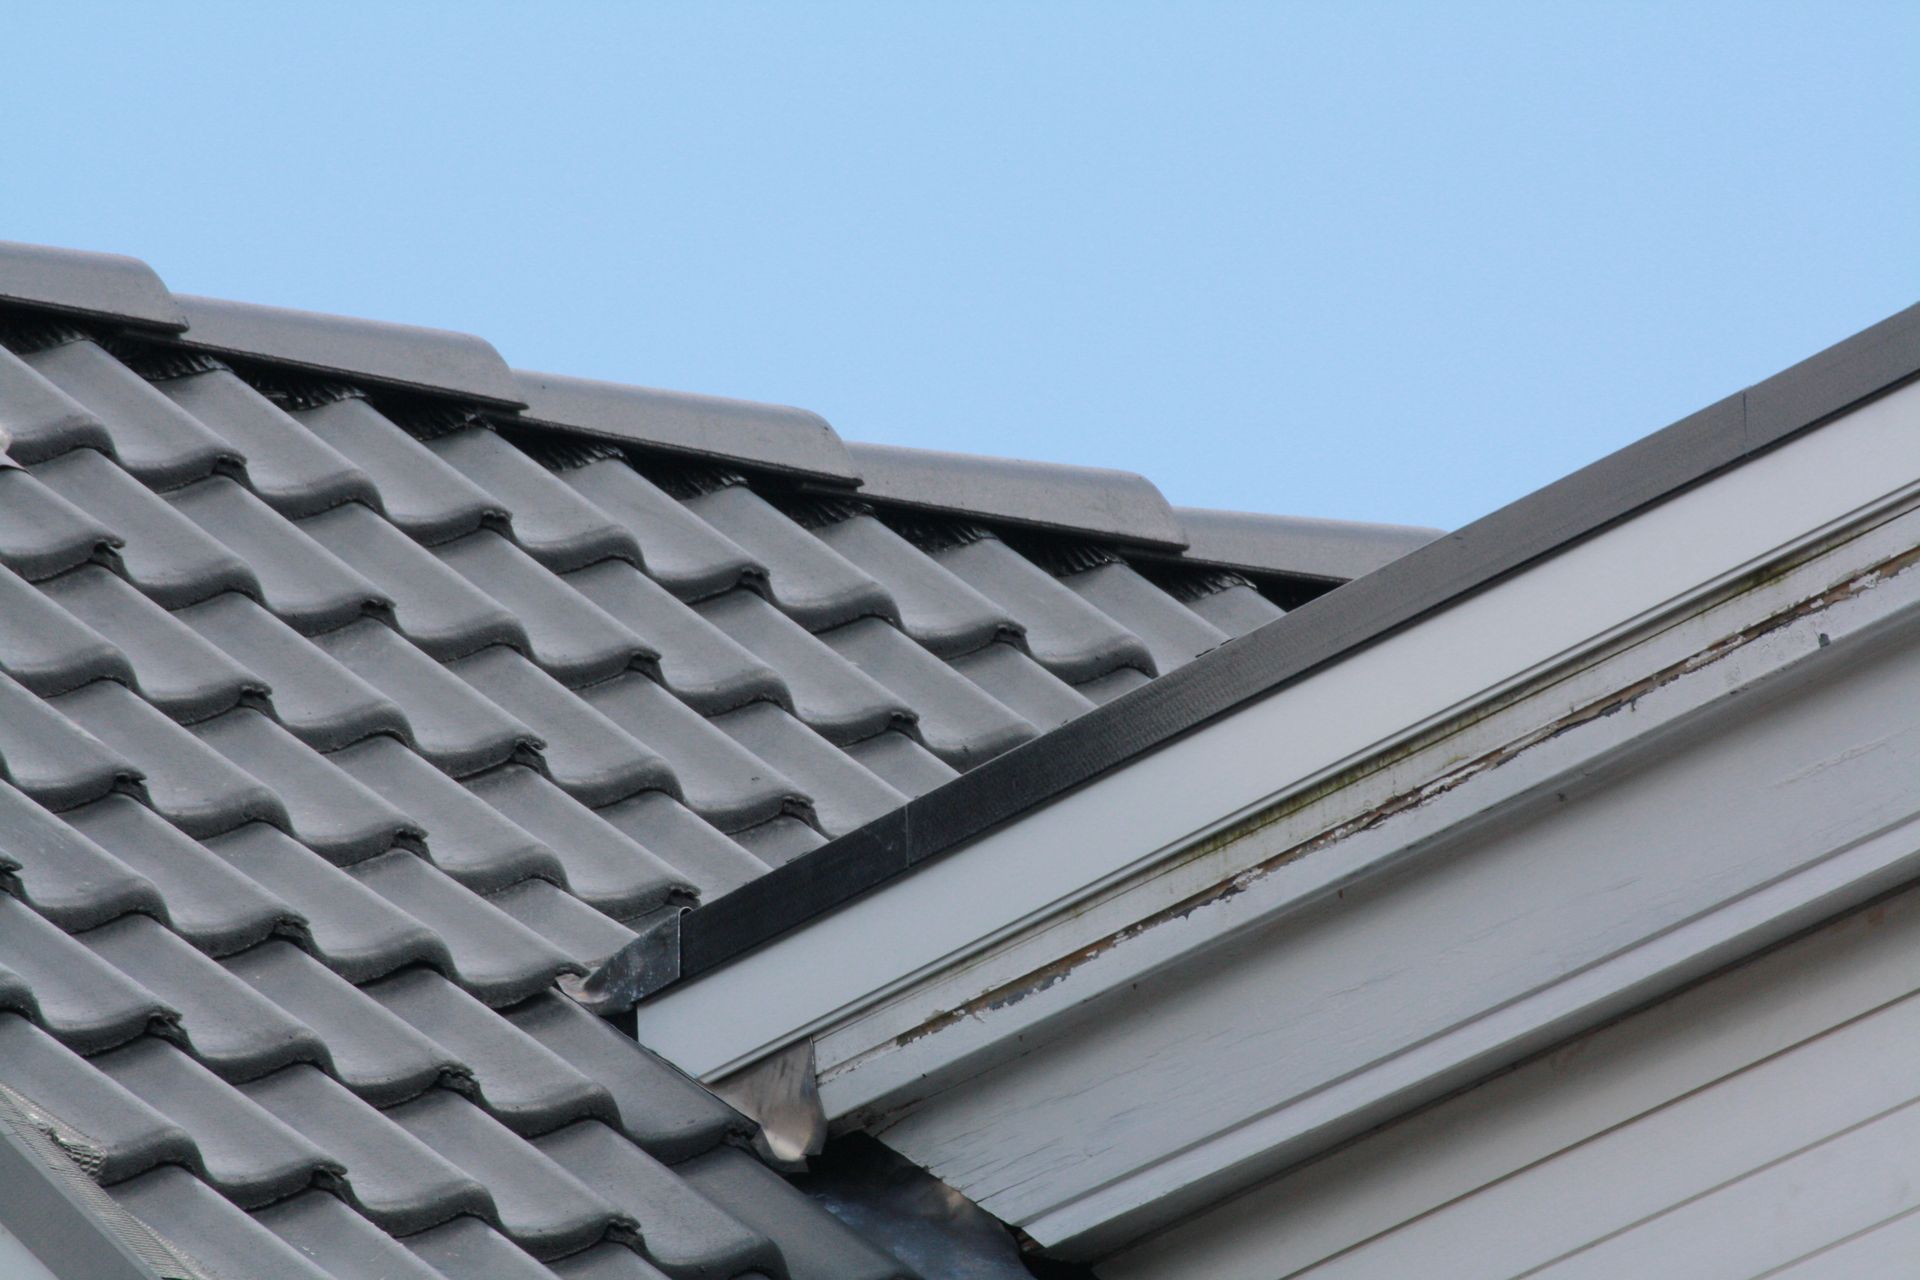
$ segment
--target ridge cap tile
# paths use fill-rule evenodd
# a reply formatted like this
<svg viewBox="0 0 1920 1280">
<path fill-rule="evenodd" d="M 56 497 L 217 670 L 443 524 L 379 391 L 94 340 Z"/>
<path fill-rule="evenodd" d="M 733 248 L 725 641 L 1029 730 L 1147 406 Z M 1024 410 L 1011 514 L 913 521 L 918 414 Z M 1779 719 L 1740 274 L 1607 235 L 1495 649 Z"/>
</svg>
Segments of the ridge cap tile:
<svg viewBox="0 0 1920 1280">
<path fill-rule="evenodd" d="M 176 332 L 187 327 L 187 318 L 156 272 L 144 261 L 128 256 L 0 240 L 0 301 L 54 310 L 68 314 L 116 320 L 134 326 Z"/>
<path fill-rule="evenodd" d="M 1188 534 L 1189 543 L 1181 559 L 1258 573 L 1293 575 L 1339 581 L 1355 579 L 1445 535 L 1445 530 L 1206 508 L 1175 507 L 1174 514 Z"/>
<path fill-rule="evenodd" d="M 1186 545 L 1188 537 L 1161 491 L 1141 474 L 1116 469 L 1033 461 L 852 441 L 846 447 L 862 477 L 861 498 L 942 512 L 973 520 L 1002 521 L 1041 529 L 1093 535 L 1175 552 Z"/>
<path fill-rule="evenodd" d="M 519 421 L 570 430 L 593 437 L 767 468 L 847 486 L 857 486 L 861 480 L 842 440 L 823 416 L 801 408 L 687 392 L 671 391 L 562 375 L 514 370 L 511 378 L 525 405 Z"/>
<path fill-rule="evenodd" d="M 481 337 L 453 331 L 181 294 L 175 298 L 188 325 L 178 341 L 190 347 L 413 391 L 447 395 L 500 408 L 515 409 L 523 406 L 518 387 L 498 352 Z"/>
</svg>

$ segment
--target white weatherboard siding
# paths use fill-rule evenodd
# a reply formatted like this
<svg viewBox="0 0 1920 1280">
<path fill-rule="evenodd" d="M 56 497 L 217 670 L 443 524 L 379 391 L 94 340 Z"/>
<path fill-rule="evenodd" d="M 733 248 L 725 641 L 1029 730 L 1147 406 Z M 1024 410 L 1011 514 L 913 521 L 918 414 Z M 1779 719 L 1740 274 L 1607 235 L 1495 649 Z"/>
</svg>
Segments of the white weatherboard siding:
<svg viewBox="0 0 1920 1280">
<path fill-rule="evenodd" d="M 1920 1275 L 1920 891 L 1908 890 L 1635 1014 L 1212 1210 L 1097 1268 L 1103 1280 L 1363 1280 L 1416 1275 L 1428 1280 L 1506 1277 L 1786 1277 L 1861 1280 Z"/>
</svg>

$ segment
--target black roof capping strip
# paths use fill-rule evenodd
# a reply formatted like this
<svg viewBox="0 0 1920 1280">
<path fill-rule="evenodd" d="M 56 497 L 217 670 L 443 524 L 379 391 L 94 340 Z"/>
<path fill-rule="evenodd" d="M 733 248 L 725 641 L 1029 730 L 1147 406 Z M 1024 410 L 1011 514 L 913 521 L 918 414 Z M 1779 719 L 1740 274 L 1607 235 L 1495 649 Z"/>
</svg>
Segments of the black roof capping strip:
<svg viewBox="0 0 1920 1280">
<path fill-rule="evenodd" d="M 137 327 L 175 333 L 188 327 L 186 318 L 162 279 L 145 262 L 127 256 L 0 241 L 0 301 L 91 319 L 104 319 Z"/>
<path fill-rule="evenodd" d="M 688 913 L 681 922 L 680 982 L 712 970 L 1112 770 L 1638 512 L 1920 375 L 1920 310 L 1917 304 L 1758 384 L 1728 397 L 1326 595 L 1114 701 L 982 765 L 884 816 Z"/>
</svg>

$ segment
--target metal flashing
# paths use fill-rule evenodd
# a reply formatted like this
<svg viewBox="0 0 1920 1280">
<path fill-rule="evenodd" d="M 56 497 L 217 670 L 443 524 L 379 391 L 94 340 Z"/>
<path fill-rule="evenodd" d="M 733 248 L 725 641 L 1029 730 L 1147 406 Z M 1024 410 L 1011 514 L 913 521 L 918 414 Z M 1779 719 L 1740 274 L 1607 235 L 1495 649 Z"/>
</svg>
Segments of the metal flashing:
<svg viewBox="0 0 1920 1280">
<path fill-rule="evenodd" d="M 838 435 L 822 416 L 799 408 L 517 370 L 512 373 L 517 395 L 527 406 L 517 421 L 537 423 L 623 443 L 790 473 L 842 487 L 860 484 L 861 478 Z"/>
<path fill-rule="evenodd" d="M 1359 578 L 1444 535 L 1444 530 L 1185 507 L 1173 509 L 1189 540 L 1180 560 L 1229 568 L 1257 575 L 1279 575 L 1342 582 Z"/>
<path fill-rule="evenodd" d="M 1344 586 L 1052 732 L 1023 745 L 689 913 L 682 924 L 681 981 L 709 972 L 998 826 L 1342 657 L 1349 655 L 1572 545 L 1920 375 L 1920 309 L 1917 304 L 1742 392 L 1738 392 Z"/>
<path fill-rule="evenodd" d="M 157 1273 L 106 1225 L 115 1208 L 55 1143 L 38 1129 L 5 1091 L 0 1091 L 0 1230 L 11 1235 L 53 1275 L 98 1280 L 156 1280 Z"/>
<path fill-rule="evenodd" d="M 881 502 L 954 515 L 976 522 L 1003 522 L 1047 531 L 1112 539 L 1129 545 L 1175 551 L 1185 547 L 1189 537 L 1161 492 L 1146 478 L 1126 471 L 998 458 L 867 443 L 851 443 L 846 447 L 862 478 L 861 497 Z"/>
<path fill-rule="evenodd" d="M 0 241 L 0 301 L 50 310 L 73 316 L 106 319 L 133 326 L 176 332 L 187 327 L 187 320 L 176 300 L 150 266 L 132 257 L 12 242 Z"/>
<path fill-rule="evenodd" d="M 522 404 L 507 365 L 494 348 L 481 338 L 457 332 L 184 295 L 176 298 L 188 324 L 180 341 L 194 348 L 246 359 L 262 360 L 373 385 L 454 397 L 495 407 L 516 408 Z"/>
</svg>

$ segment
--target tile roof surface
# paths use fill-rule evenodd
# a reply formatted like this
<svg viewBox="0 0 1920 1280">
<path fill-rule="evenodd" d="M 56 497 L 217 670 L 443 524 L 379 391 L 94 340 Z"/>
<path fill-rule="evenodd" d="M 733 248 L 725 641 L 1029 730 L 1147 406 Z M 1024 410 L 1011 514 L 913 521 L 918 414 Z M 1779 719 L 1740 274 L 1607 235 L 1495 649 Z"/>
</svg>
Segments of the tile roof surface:
<svg viewBox="0 0 1920 1280">
<path fill-rule="evenodd" d="M 823 420 L 802 411 L 511 371 L 479 338 L 175 296 L 142 263 L 0 245 L 0 1060 L 0 1081 L 125 1209 L 214 1276 L 864 1278 L 909 1275 L 751 1155 L 749 1122 L 567 996 L 567 987 L 663 914 L 714 898 L 1277 616 L 1292 593 L 1325 589 L 1320 544 L 1294 573 L 1273 525 L 1208 515 L 1207 538 L 1233 546 L 1233 563 L 1184 556 L 1185 520 L 1138 476 L 843 444 Z"/>
</svg>

